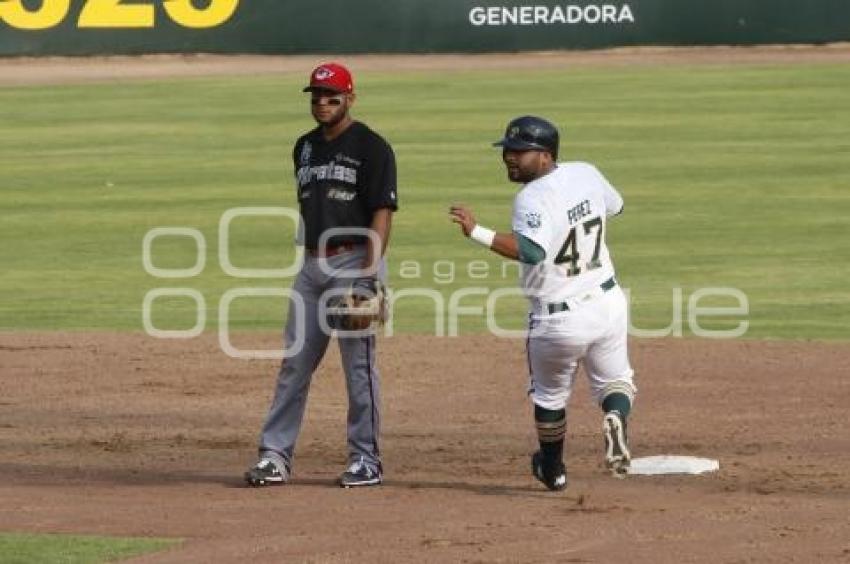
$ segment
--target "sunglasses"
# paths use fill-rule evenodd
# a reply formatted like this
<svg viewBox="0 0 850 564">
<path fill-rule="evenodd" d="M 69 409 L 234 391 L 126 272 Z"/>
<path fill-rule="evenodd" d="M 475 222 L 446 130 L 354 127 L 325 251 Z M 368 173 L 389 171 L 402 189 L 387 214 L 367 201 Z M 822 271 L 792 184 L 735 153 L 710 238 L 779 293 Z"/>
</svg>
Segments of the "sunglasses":
<svg viewBox="0 0 850 564">
<path fill-rule="evenodd" d="M 337 95 L 321 95 L 313 94 L 311 97 L 311 105 L 320 105 L 323 99 L 327 105 L 334 106 L 338 106 L 342 104 L 345 96 L 341 94 Z"/>
</svg>

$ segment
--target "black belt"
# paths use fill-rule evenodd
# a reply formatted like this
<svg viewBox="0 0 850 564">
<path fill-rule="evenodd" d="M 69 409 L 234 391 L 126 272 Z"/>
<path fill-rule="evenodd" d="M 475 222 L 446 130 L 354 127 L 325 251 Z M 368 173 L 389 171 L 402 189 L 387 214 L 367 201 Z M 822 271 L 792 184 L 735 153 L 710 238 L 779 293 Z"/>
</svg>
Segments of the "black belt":
<svg viewBox="0 0 850 564">
<path fill-rule="evenodd" d="M 320 249 L 307 249 L 307 253 L 312 257 L 329 258 L 343 253 L 352 251 L 360 245 L 356 243 L 340 243 L 342 244 L 327 247 Z"/>
<path fill-rule="evenodd" d="M 571 310 L 567 302 L 562 302 L 560 303 L 550 303 L 546 306 L 550 315 L 561 312 Z M 612 275 L 612 277 L 600 284 L 600 288 L 605 292 L 609 291 L 617 285 L 616 279 Z"/>
</svg>

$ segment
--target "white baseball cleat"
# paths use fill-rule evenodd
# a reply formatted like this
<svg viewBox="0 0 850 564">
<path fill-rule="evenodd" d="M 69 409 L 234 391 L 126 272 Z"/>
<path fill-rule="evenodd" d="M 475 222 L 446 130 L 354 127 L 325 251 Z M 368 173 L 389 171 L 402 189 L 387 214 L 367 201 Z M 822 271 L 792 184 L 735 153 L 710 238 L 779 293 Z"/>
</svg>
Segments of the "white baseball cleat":
<svg viewBox="0 0 850 564">
<path fill-rule="evenodd" d="M 631 459 L 631 454 L 628 447 L 625 424 L 619 412 L 613 411 L 605 414 L 603 421 L 603 431 L 605 443 L 605 459 L 606 467 L 611 471 L 612 475 L 618 478 L 624 478 L 630 465 Z"/>
</svg>

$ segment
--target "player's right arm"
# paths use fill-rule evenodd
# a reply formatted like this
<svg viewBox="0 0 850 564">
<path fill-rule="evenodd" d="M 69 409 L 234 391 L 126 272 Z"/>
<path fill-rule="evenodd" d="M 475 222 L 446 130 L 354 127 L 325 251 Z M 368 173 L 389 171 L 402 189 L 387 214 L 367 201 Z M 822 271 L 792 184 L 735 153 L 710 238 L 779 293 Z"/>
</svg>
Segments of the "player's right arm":
<svg viewBox="0 0 850 564">
<path fill-rule="evenodd" d="M 513 233 L 495 233 L 492 244 L 489 247 L 492 251 L 506 258 L 514 260 L 520 260 L 520 251 L 518 242 Z"/>
<path fill-rule="evenodd" d="M 533 265 L 540 263 L 545 259 L 546 255 L 544 250 L 531 240 L 517 233 L 496 233 L 492 243 L 489 248 L 496 253 L 506 258 Z"/>
<path fill-rule="evenodd" d="M 470 209 L 460 205 L 453 205 L 450 209 L 450 216 L 453 222 L 460 226 L 465 236 L 469 237 L 486 246 L 494 252 L 506 258 L 534 265 L 543 261 L 546 256 L 544 249 L 534 241 L 520 233 L 515 232 L 507 233 L 497 233 L 478 225 Z"/>
</svg>

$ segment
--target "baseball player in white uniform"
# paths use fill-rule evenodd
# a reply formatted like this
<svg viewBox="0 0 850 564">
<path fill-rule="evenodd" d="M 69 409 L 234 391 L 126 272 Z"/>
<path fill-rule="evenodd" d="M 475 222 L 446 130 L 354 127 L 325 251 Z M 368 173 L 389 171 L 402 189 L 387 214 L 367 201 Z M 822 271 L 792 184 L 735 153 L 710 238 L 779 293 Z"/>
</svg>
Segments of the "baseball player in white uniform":
<svg viewBox="0 0 850 564">
<path fill-rule="evenodd" d="M 566 429 L 566 409 L 579 363 L 583 359 L 593 396 L 602 409 L 606 465 L 617 478 L 625 475 L 631 460 L 626 431 L 627 420 L 636 391 L 627 352 L 627 301 L 617 282 L 605 239 L 608 219 L 623 211 L 623 198 L 594 166 L 580 162 L 557 162 L 559 135 L 554 125 L 539 117 L 525 116 L 510 121 L 503 139 L 494 144 L 503 148 L 503 158 L 510 181 L 525 184 L 514 200 L 512 233 L 498 233 L 477 224 L 470 208 L 460 205 L 450 207 L 451 220 L 460 225 L 464 234 L 502 256 L 522 262 L 521 283 L 530 304 L 528 349 L 530 388 L 540 449 L 532 456 L 532 474 L 551 490 L 565 489 L 567 482 L 563 451 Z"/>
</svg>

